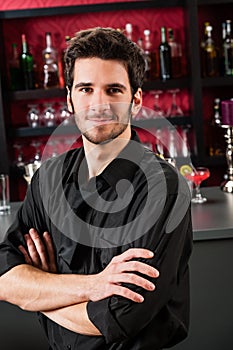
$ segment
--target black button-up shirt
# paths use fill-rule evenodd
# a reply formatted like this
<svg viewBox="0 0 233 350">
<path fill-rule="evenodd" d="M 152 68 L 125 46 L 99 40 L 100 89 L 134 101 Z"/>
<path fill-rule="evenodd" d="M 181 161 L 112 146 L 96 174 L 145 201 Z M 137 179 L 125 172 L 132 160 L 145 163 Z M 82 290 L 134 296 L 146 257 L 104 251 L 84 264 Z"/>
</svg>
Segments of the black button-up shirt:
<svg viewBox="0 0 233 350">
<path fill-rule="evenodd" d="M 72 150 L 55 158 L 44 162 L 33 178 L 25 199 L 12 226 L 9 230 L 5 240 L 0 246 L 0 273 L 2 274 L 17 265 L 25 263 L 24 259 L 18 248 L 19 244 L 25 244 L 23 236 L 32 227 L 36 228 L 41 234 L 45 231 L 50 232 L 54 243 L 59 273 L 92 274 L 102 271 L 109 263 L 113 257 L 132 247 L 148 248 L 155 253 L 153 258 L 148 260 L 140 259 L 157 268 L 160 272 L 159 278 L 153 281 L 157 287 L 151 293 L 133 285 L 128 286 L 144 296 L 144 303 L 135 303 L 123 297 L 114 296 L 95 302 L 88 302 L 87 309 L 89 318 L 100 331 L 103 336 L 86 336 L 69 331 L 39 313 L 39 318 L 46 332 L 51 349 L 105 350 L 155 350 L 172 346 L 186 337 L 189 323 L 189 275 L 188 262 L 192 247 L 192 232 L 189 190 L 185 180 L 175 168 L 142 146 L 134 132 L 131 140 L 119 156 L 110 163 L 100 175 L 87 182 L 87 166 L 83 148 Z"/>
</svg>

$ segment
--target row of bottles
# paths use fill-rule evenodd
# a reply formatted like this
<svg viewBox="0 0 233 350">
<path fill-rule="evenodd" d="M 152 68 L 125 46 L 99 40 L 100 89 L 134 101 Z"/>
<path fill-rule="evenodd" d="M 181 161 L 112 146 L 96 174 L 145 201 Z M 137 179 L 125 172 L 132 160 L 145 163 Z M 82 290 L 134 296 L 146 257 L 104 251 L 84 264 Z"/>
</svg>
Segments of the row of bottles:
<svg viewBox="0 0 233 350">
<path fill-rule="evenodd" d="M 30 51 L 28 45 L 25 34 L 21 34 L 21 53 L 19 53 L 18 48 L 16 43 L 12 43 L 12 55 L 9 63 L 10 77 L 10 88 L 13 90 L 25 90 L 32 89 L 40 87 L 45 89 L 59 87 L 64 88 L 64 66 L 63 62 L 64 56 L 64 49 L 59 58 L 58 52 L 53 46 L 51 33 L 46 31 L 45 36 L 45 48 L 42 52 L 43 66 L 43 70 L 44 71 L 40 72 L 35 60 Z M 70 38 L 68 36 L 65 39 L 67 43 Z"/>
<path fill-rule="evenodd" d="M 201 43 L 201 53 L 202 75 L 203 77 L 226 76 L 233 76 L 233 39 L 231 25 L 231 20 L 227 20 L 222 23 L 222 31 L 221 44 L 219 48 L 214 41 L 212 33 L 213 29 L 212 25 L 208 22 L 205 22 L 204 27 L 204 37 Z"/>
<path fill-rule="evenodd" d="M 160 79 L 164 81 L 168 80 L 172 78 L 177 78 L 182 76 L 182 48 L 180 43 L 175 40 L 174 31 L 172 28 L 167 28 L 163 26 L 160 30 L 160 43 L 158 47 L 155 46 L 151 37 L 151 32 L 148 28 L 143 31 L 143 38 L 138 38 L 136 41 L 138 45 L 142 50 L 145 58 L 146 65 L 146 69 L 145 80 L 153 80 Z M 133 28 L 131 23 L 127 23 L 125 27 L 125 33 L 127 37 L 131 40 L 135 40 L 133 33 Z"/>
</svg>

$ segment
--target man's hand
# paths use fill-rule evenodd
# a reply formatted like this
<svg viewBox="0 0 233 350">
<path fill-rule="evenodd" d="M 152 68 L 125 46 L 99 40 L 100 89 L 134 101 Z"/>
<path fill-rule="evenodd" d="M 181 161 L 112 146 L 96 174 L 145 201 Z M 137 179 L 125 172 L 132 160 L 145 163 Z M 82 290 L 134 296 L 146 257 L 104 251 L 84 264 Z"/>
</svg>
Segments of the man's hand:
<svg viewBox="0 0 233 350">
<path fill-rule="evenodd" d="M 104 270 L 98 274 L 93 276 L 93 285 L 89 292 L 90 300 L 95 301 L 100 300 L 113 295 L 118 295 L 129 299 L 135 302 L 143 302 L 144 298 L 139 294 L 126 287 L 120 285 L 123 283 L 133 284 L 149 291 L 153 291 L 155 289 L 155 285 L 146 279 L 146 276 L 157 278 L 159 274 L 158 270 L 148 264 L 133 260 L 131 259 L 142 258 L 149 259 L 154 256 L 153 252 L 142 248 L 132 248 L 119 255 L 114 257 Z M 134 273 L 140 273 L 145 275 L 145 278 Z"/>
<path fill-rule="evenodd" d="M 97 301 L 114 295 L 118 295 L 139 303 L 144 301 L 144 297 L 121 284 L 133 284 L 151 292 L 155 289 L 155 285 L 149 281 L 146 277 L 157 278 L 159 274 L 158 270 L 148 264 L 133 260 L 140 258 L 149 259 L 154 256 L 153 252 L 142 248 L 132 248 L 119 255 L 112 258 L 110 262 L 104 270 L 97 274 L 87 275 L 86 290 L 86 300 Z M 43 233 L 43 240 L 35 229 L 30 229 L 28 234 L 25 235 L 25 239 L 27 246 L 27 252 L 23 246 L 18 247 L 25 257 L 26 263 L 45 271 L 50 272 L 56 272 L 55 254 L 51 238 L 48 232 Z M 145 275 L 145 277 L 140 276 L 135 273 L 139 273 Z"/>
<path fill-rule="evenodd" d="M 24 256 L 26 263 L 47 272 L 55 273 L 57 271 L 56 264 L 54 249 L 50 234 L 47 232 L 43 232 L 43 238 L 39 236 L 37 230 L 33 229 L 30 229 L 28 234 L 24 235 L 27 246 L 27 250 L 21 245 L 18 247 Z"/>
</svg>

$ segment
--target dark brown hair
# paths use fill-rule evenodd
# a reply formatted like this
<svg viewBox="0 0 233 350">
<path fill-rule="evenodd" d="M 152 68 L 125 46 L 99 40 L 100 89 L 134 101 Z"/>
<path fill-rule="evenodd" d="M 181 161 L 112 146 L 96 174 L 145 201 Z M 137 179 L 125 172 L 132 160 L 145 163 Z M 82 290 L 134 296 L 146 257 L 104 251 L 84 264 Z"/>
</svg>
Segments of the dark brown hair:
<svg viewBox="0 0 233 350">
<path fill-rule="evenodd" d="M 132 95 L 136 92 L 139 87 L 142 87 L 145 69 L 145 61 L 141 49 L 133 42 L 127 39 L 123 32 L 110 28 L 104 28 L 98 27 L 80 31 L 70 40 L 65 56 L 65 62 L 66 70 L 65 74 L 67 87 L 71 90 L 73 83 L 74 75 L 73 75 L 75 60 L 81 58 L 90 58 L 97 57 L 104 60 L 115 60 L 123 62 L 128 73 L 130 85 L 131 85 Z"/>
</svg>

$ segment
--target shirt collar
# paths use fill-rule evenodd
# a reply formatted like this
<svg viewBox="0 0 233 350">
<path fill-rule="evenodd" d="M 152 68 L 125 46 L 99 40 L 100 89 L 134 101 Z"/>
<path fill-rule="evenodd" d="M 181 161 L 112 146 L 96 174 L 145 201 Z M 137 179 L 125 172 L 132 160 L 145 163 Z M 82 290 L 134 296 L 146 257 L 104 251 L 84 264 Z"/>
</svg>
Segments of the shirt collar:
<svg viewBox="0 0 233 350">
<path fill-rule="evenodd" d="M 129 142 L 126 146 L 120 153 L 104 170 L 99 176 L 103 177 L 104 180 L 116 191 L 116 186 L 119 181 L 123 179 L 127 180 L 131 183 L 136 171 L 139 167 L 141 161 L 144 155 L 145 149 L 141 143 L 137 134 L 134 129 L 131 128 L 131 138 Z M 123 196 L 128 188 L 127 182 L 121 183 L 120 192 L 118 190 L 118 194 Z"/>
<path fill-rule="evenodd" d="M 135 130 L 131 127 L 131 138 L 126 146 L 120 153 L 104 170 L 97 178 L 103 178 L 116 192 L 116 186 L 119 181 L 125 179 L 131 182 L 138 168 L 145 151 L 145 149 L 141 143 L 139 138 Z M 80 177 L 80 171 L 79 173 L 81 162 L 82 164 L 82 170 L 86 168 L 86 171 L 82 172 L 83 174 L 87 174 L 87 166 L 83 146 L 78 155 L 75 168 L 73 175 L 73 181 L 82 181 L 82 177 Z M 128 187 L 127 181 L 126 183 L 121 183 L 120 192 L 118 191 L 119 196 L 124 194 Z"/>
</svg>

